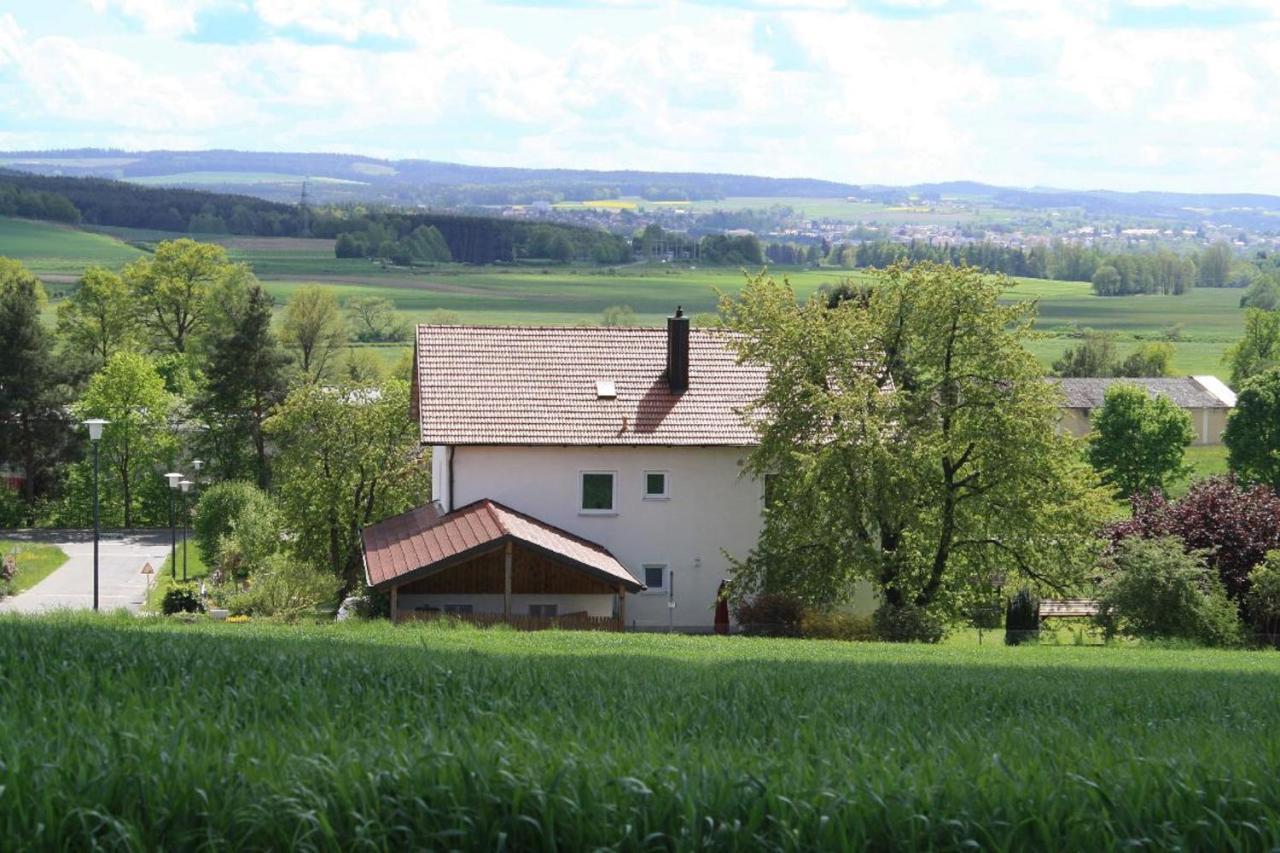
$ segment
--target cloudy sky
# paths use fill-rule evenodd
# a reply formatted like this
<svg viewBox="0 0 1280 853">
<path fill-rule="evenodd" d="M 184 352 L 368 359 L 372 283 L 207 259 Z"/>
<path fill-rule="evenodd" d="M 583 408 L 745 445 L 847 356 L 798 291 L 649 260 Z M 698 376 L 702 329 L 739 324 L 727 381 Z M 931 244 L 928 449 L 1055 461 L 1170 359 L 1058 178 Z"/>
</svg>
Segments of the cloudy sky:
<svg viewBox="0 0 1280 853">
<path fill-rule="evenodd" d="M 0 150 L 92 147 L 337 151 L 503 165 L 728 171 L 876 183 L 971 179 L 1011 185 L 1089 188 L 1280 192 L 1280 4 L 1273 0 L 828 0 L 502 0 L 0 0 Z"/>
</svg>

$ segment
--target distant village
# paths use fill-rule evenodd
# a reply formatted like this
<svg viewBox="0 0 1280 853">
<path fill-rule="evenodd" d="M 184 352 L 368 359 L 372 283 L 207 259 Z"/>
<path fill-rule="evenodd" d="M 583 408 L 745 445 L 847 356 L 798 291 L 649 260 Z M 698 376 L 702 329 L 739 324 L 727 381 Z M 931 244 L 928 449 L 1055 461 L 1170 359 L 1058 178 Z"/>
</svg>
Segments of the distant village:
<svg viewBox="0 0 1280 853">
<path fill-rule="evenodd" d="M 828 208 L 841 200 L 786 200 L 757 209 L 727 204 L 722 210 L 710 202 L 692 203 L 615 201 L 556 204 L 546 201 L 500 206 L 503 218 L 550 221 L 605 229 L 619 235 L 636 235 L 651 225 L 695 239 L 711 234 L 757 237 L 761 242 L 818 245 L 880 241 L 948 246 L 981 243 L 1013 249 L 1029 249 L 1058 241 L 1112 252 L 1162 248 L 1193 249 L 1224 242 L 1243 252 L 1273 252 L 1280 248 L 1280 218 L 1271 230 L 1209 221 L 1196 222 L 1191 210 L 1186 222 L 1145 221 L 1132 217 L 1101 217 L 1079 210 L 992 210 L 968 200 L 912 199 L 894 205 L 851 196 L 848 217 L 812 216 L 797 202 L 812 202 Z"/>
</svg>

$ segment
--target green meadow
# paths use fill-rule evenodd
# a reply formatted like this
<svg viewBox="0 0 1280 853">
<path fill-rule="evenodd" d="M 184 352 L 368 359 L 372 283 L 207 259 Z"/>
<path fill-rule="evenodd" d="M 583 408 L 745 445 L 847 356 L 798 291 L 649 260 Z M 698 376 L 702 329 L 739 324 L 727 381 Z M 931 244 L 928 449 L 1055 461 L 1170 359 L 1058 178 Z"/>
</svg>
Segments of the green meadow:
<svg viewBox="0 0 1280 853">
<path fill-rule="evenodd" d="M 107 235 L 91 233 L 67 226 L 29 220 L 0 217 L 0 255 L 20 260 L 39 275 L 78 276 L 86 266 L 97 265 L 117 268 L 140 256 L 141 251 Z"/>
<path fill-rule="evenodd" d="M 1134 647 L 959 645 L 926 646 L 633 634 L 536 633 L 367 623 L 294 626 L 86 616 L 0 619 L 0 846 L 10 849 L 295 849 L 654 850 L 1121 849 L 1267 850 L 1280 845 L 1278 654 Z"/>
<path fill-rule="evenodd" d="M 270 292 L 282 304 L 297 287 L 315 282 L 332 289 L 341 300 L 358 295 L 390 298 L 407 323 L 419 322 L 440 310 L 456 313 L 463 322 L 482 324 L 598 324 L 605 309 L 616 304 L 632 307 L 637 323 L 656 326 L 679 304 L 692 315 L 714 312 L 718 293 L 735 293 L 744 283 L 744 270 L 671 264 L 640 264 L 615 267 L 529 265 L 479 268 L 453 265 L 407 270 L 359 259 L 334 259 L 332 241 L 316 239 L 205 237 L 226 246 L 232 259 L 251 264 Z M 1085 327 L 1116 332 L 1122 356 L 1149 339 L 1166 338 L 1175 342 L 1175 372 L 1223 374 L 1222 355 L 1241 333 L 1244 313 L 1238 308 L 1239 292 L 1231 289 L 1198 289 L 1182 296 L 1095 297 L 1085 282 L 1021 280 L 1009 293 L 1009 299 L 1032 299 L 1038 302 L 1040 339 L 1031 342 L 1031 350 L 1048 366 Z M 97 229 L 94 233 L 43 223 L 0 218 L 0 254 L 17 258 L 48 279 L 56 296 L 87 265 L 96 263 L 115 268 L 142 254 L 141 246 L 182 235 L 132 229 Z M 866 280 L 865 272 L 832 269 L 777 269 L 772 274 L 789 279 L 801 297 L 847 278 Z"/>
</svg>

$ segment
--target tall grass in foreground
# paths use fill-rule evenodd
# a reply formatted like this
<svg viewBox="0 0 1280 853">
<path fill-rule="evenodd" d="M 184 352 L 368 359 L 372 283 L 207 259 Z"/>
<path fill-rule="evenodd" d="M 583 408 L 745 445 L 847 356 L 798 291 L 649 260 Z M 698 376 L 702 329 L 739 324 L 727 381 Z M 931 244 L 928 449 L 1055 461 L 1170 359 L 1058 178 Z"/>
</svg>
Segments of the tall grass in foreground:
<svg viewBox="0 0 1280 853">
<path fill-rule="evenodd" d="M 175 623 L 116 616 L 0 619 L 0 848 L 88 848 L 513 849 L 878 849 L 910 847 L 1071 850 L 1116 848 L 1265 849 L 1280 845 L 1280 654 L 1123 648 L 899 647 L 782 640 L 492 631 L 377 625 L 310 627 Z"/>
</svg>

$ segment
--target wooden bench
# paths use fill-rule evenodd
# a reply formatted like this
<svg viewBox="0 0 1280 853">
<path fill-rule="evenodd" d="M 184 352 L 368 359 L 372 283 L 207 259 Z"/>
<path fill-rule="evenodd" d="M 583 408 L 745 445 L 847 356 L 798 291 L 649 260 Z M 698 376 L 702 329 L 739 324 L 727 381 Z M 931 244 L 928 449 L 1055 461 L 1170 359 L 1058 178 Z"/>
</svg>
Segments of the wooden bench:
<svg viewBox="0 0 1280 853">
<path fill-rule="evenodd" d="M 1041 599 L 1039 613 L 1041 619 L 1056 618 L 1091 618 L 1099 613 L 1099 601 L 1094 599 Z"/>
</svg>

